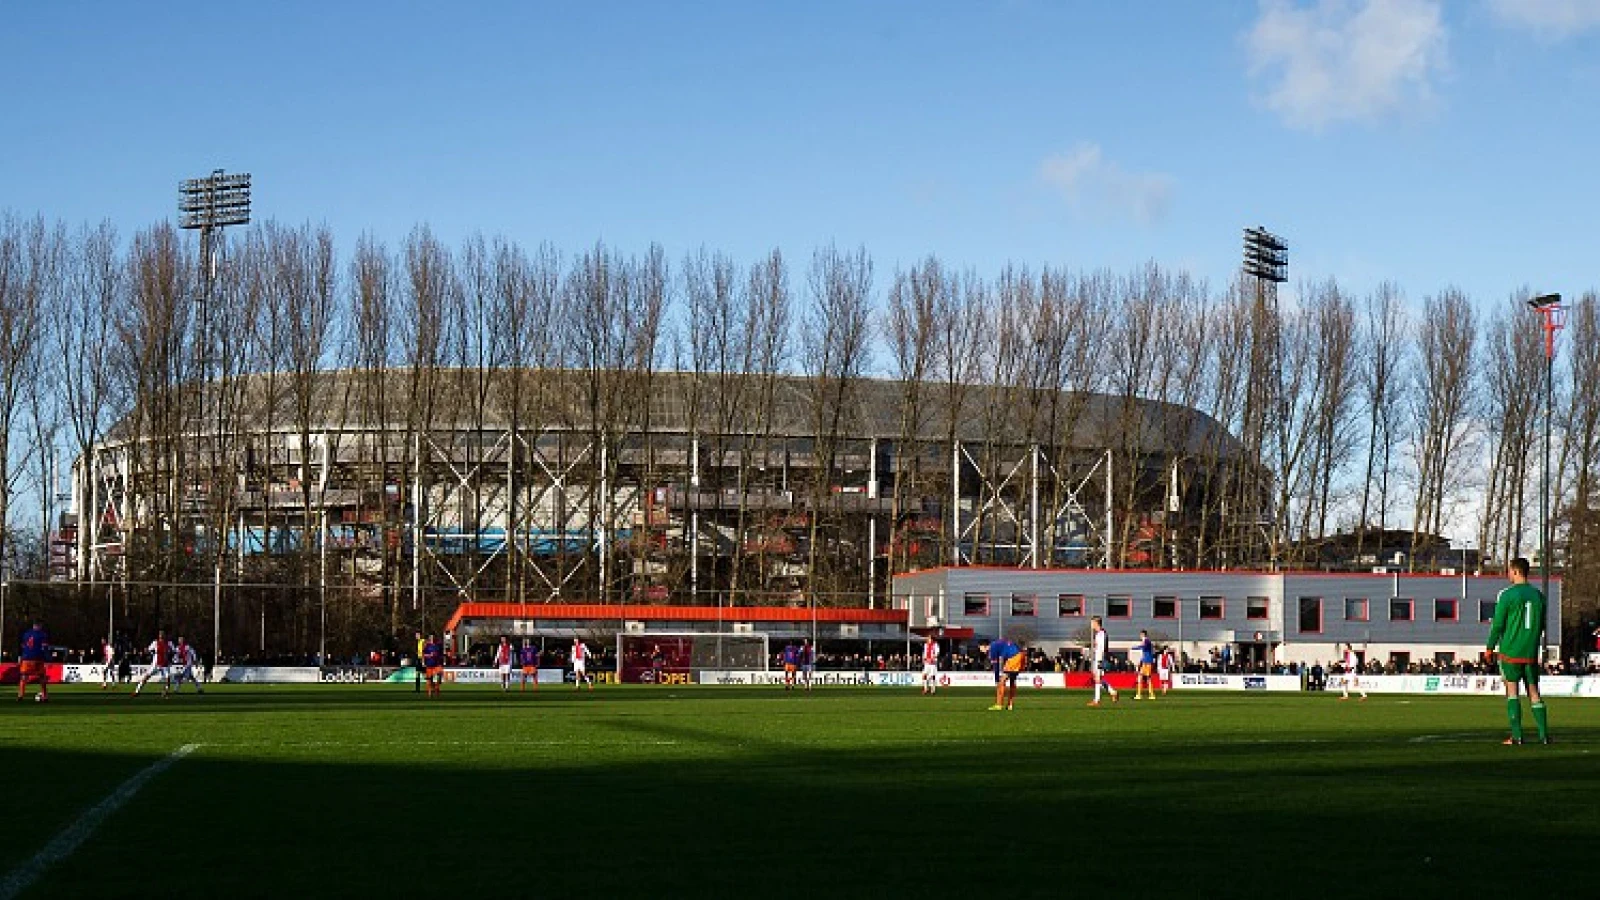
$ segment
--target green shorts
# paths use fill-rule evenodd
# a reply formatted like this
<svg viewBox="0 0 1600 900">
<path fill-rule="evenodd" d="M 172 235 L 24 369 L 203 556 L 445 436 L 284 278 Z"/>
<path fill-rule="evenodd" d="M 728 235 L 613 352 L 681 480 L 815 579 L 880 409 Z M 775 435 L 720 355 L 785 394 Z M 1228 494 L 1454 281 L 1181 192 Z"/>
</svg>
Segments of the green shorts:
<svg viewBox="0 0 1600 900">
<path fill-rule="evenodd" d="M 1531 686 L 1537 686 L 1539 682 L 1539 665 L 1535 663 L 1515 663 L 1501 661 L 1499 666 L 1503 679 L 1507 684 L 1521 682 Z"/>
</svg>

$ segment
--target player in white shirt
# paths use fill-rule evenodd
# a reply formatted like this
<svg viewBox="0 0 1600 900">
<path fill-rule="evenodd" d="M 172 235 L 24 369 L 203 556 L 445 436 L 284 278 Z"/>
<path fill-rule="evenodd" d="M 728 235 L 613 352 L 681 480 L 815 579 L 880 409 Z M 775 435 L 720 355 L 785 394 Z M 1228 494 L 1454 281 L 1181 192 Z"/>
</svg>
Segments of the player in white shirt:
<svg viewBox="0 0 1600 900">
<path fill-rule="evenodd" d="M 197 694 L 203 694 L 203 689 L 195 674 L 195 668 L 199 662 L 199 656 L 193 647 L 180 635 L 173 650 L 172 665 L 172 693 L 180 692 L 185 679 L 193 683 Z"/>
<path fill-rule="evenodd" d="M 109 640 L 103 638 L 100 653 L 102 668 L 101 689 L 105 690 L 112 685 L 115 674 L 115 658 L 116 654 L 115 647 Z"/>
<path fill-rule="evenodd" d="M 138 696 L 145 684 L 153 678 L 157 678 L 162 685 L 164 698 L 170 694 L 170 671 L 172 647 L 165 637 L 164 631 L 159 631 L 156 639 L 148 646 L 147 651 L 150 655 L 150 665 L 138 682 L 130 697 Z"/>
<path fill-rule="evenodd" d="M 1092 676 L 1094 688 L 1094 698 L 1088 705 L 1099 706 L 1103 689 L 1109 692 L 1112 702 L 1116 702 L 1119 697 L 1118 692 L 1104 681 L 1109 652 L 1109 637 L 1103 626 L 1101 617 L 1096 616 L 1091 619 L 1092 639 Z"/>
<path fill-rule="evenodd" d="M 1344 668 L 1345 676 L 1341 700 L 1349 700 L 1351 686 L 1355 686 L 1360 694 L 1360 700 L 1364 701 L 1368 698 L 1366 692 L 1360 688 L 1358 679 L 1360 666 L 1359 659 L 1355 653 L 1351 644 L 1347 643 L 1345 647 L 1344 660 Z"/>
<path fill-rule="evenodd" d="M 503 636 L 495 652 L 494 662 L 499 672 L 503 692 L 509 692 L 514 652 L 508 637 Z"/>
<path fill-rule="evenodd" d="M 940 654 L 940 648 L 934 635 L 930 633 L 926 638 L 922 656 L 922 691 L 924 695 L 934 694 L 936 690 L 938 677 L 938 665 Z"/>
<path fill-rule="evenodd" d="M 584 643 L 579 639 L 574 638 L 571 654 L 571 661 L 573 669 L 575 690 L 580 688 L 586 680 L 590 690 L 594 689 L 593 677 L 587 674 L 586 667 L 590 652 Z"/>
<path fill-rule="evenodd" d="M 1157 670 L 1162 689 L 1162 694 L 1166 695 L 1171 686 L 1174 663 L 1174 658 L 1170 648 L 1164 648 L 1157 658 Z"/>
</svg>

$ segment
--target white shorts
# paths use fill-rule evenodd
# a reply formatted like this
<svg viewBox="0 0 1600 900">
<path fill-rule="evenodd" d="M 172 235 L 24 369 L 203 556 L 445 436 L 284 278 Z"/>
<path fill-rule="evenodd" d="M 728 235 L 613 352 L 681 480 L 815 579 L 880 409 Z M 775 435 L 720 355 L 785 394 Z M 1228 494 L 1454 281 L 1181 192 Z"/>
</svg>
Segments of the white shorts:
<svg viewBox="0 0 1600 900">
<path fill-rule="evenodd" d="M 508 664 L 503 664 L 498 667 L 499 673 L 503 676 L 509 676 L 512 671 L 512 666 Z"/>
<path fill-rule="evenodd" d="M 1163 681 L 1170 681 L 1171 677 L 1171 669 L 1158 669 L 1157 671 L 1159 679 Z"/>
<path fill-rule="evenodd" d="M 586 664 L 582 661 L 575 661 L 573 664 L 573 671 L 575 676 L 583 676 L 586 672 Z"/>
<path fill-rule="evenodd" d="M 925 678 L 937 677 L 938 673 L 938 668 L 936 664 L 925 664 L 922 668 L 922 676 Z"/>
<path fill-rule="evenodd" d="M 169 667 L 159 666 L 152 666 L 148 671 L 145 677 L 147 679 L 153 679 L 168 680 L 171 678 Z"/>
</svg>

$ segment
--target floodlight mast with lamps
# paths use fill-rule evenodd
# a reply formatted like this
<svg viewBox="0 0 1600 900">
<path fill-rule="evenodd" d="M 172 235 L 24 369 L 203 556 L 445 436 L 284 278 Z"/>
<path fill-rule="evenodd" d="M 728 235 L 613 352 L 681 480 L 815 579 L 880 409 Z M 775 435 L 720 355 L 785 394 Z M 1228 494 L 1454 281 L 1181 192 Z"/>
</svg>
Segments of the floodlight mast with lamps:
<svg viewBox="0 0 1600 900">
<path fill-rule="evenodd" d="M 1540 318 L 1546 358 L 1545 401 L 1543 437 L 1543 461 L 1541 469 L 1540 506 L 1540 535 L 1539 552 L 1541 564 L 1542 589 L 1548 603 L 1550 586 L 1551 518 L 1550 502 L 1551 430 L 1553 391 L 1553 364 L 1556 334 L 1564 327 L 1565 312 L 1559 292 L 1535 296 L 1527 303 Z"/>
<path fill-rule="evenodd" d="M 1281 237 L 1259 226 L 1244 229 L 1243 273 L 1255 279 L 1257 310 L 1263 310 L 1266 303 L 1267 284 L 1272 284 L 1274 307 L 1277 301 L 1276 286 L 1288 282 L 1288 245 Z M 1276 571 L 1279 567 L 1278 553 L 1283 533 L 1275 511 L 1272 522 L 1273 532 L 1270 543 L 1272 569 Z M 1250 533 L 1262 523 L 1262 517 L 1259 512 L 1260 490 L 1253 490 L 1248 503 L 1255 514 L 1252 523 L 1246 527 Z M 1274 313 L 1273 367 L 1281 357 L 1281 331 Z M 1256 441 L 1254 436 L 1247 436 L 1247 441 L 1254 441 L 1257 454 L 1261 453 L 1265 437 L 1265 417 L 1270 411 L 1263 409 L 1258 412 L 1263 424 L 1260 440 Z M 1252 373 L 1252 384 L 1259 383 L 1263 373 Z M 1286 454 L 1288 448 L 1280 446 L 1280 457 Z M 1280 441 L 1286 436 L 1280 429 Z"/>
<path fill-rule="evenodd" d="M 251 177 L 248 173 L 228 174 L 217 168 L 209 177 L 181 180 L 179 187 L 180 228 L 200 231 L 201 285 L 196 320 L 197 333 L 195 338 L 196 370 L 195 379 L 196 389 L 195 466 L 199 464 L 201 442 L 205 424 L 205 394 L 209 380 L 210 301 L 216 270 L 216 244 L 221 230 L 229 226 L 249 224 Z M 212 657 L 214 665 L 220 665 L 221 555 L 213 547 L 214 565 L 213 591 L 214 611 Z"/>
</svg>

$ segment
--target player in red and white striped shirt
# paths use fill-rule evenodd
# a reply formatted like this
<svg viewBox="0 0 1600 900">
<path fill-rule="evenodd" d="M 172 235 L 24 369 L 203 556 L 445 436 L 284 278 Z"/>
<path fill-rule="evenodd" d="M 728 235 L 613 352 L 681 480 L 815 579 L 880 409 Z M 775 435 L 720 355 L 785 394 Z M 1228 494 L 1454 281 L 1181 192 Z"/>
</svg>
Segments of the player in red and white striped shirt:
<svg viewBox="0 0 1600 900">
<path fill-rule="evenodd" d="M 150 665 L 138 682 L 130 697 L 136 696 L 141 692 L 144 685 L 153 677 L 159 678 L 163 691 L 162 695 L 165 699 L 170 693 L 170 670 L 173 648 L 166 638 L 163 630 L 158 630 L 158 635 L 146 650 L 150 655 Z"/>
<path fill-rule="evenodd" d="M 1360 666 L 1360 662 L 1351 645 L 1347 643 L 1345 646 L 1344 661 L 1345 678 L 1343 691 L 1340 700 L 1348 700 L 1351 687 L 1355 687 L 1360 692 L 1360 700 L 1364 701 L 1368 698 L 1366 692 L 1360 688 L 1358 679 Z"/>
<path fill-rule="evenodd" d="M 941 650 L 933 633 L 929 633 L 926 638 L 922 654 L 922 694 L 927 695 L 934 694 L 937 688 L 939 659 Z"/>
<path fill-rule="evenodd" d="M 494 661 L 499 671 L 503 692 L 509 692 L 511 674 L 514 652 L 508 637 L 503 636 L 500 643 L 496 649 Z"/>
<path fill-rule="evenodd" d="M 590 652 L 581 639 L 574 638 L 571 654 L 571 662 L 573 667 L 575 690 L 580 688 L 586 680 L 590 690 L 594 689 L 593 677 L 587 674 L 586 668 Z"/>
</svg>

